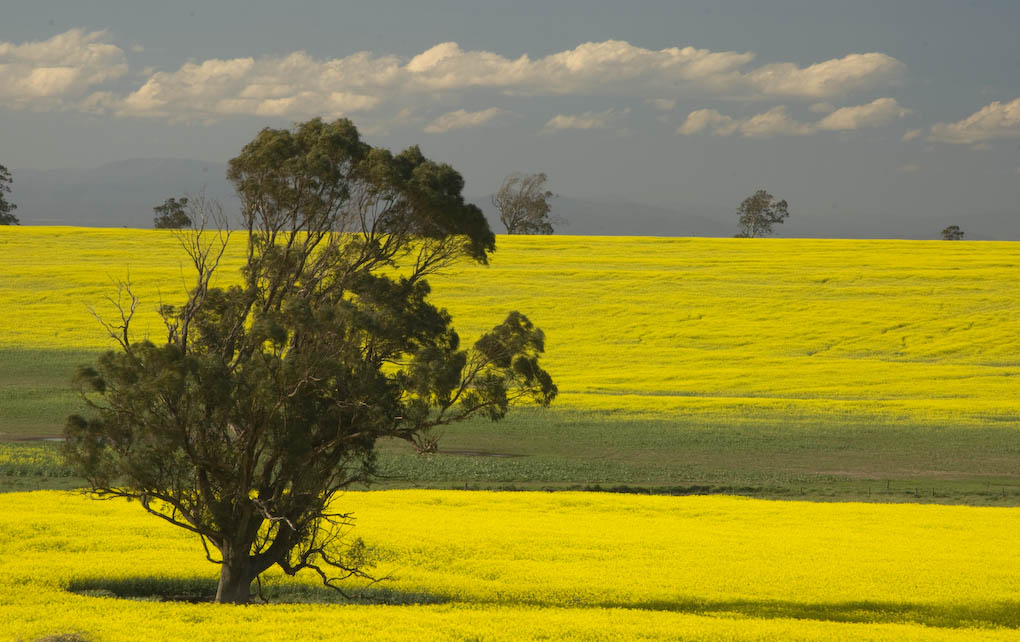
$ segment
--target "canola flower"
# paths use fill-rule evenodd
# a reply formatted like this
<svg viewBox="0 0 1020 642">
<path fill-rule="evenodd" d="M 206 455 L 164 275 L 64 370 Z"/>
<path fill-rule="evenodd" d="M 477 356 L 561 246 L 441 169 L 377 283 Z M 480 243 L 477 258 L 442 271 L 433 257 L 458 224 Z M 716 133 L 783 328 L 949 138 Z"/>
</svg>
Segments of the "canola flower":
<svg viewBox="0 0 1020 642">
<path fill-rule="evenodd" d="M 529 639 L 598 640 L 1016 640 L 1020 633 L 1020 551 L 1016 545 L 1017 508 L 776 502 L 727 497 L 652 497 L 586 493 L 510 493 L 404 490 L 347 493 L 338 500 L 357 516 L 356 534 L 377 550 L 384 590 L 415 597 L 422 604 L 362 605 L 280 603 L 243 607 L 130 600 L 111 597 L 102 586 L 181 584 L 215 578 L 215 568 L 204 560 L 198 541 L 125 502 L 97 502 L 70 493 L 44 492 L 0 494 L 0 639 L 26 639 L 75 630 L 102 641 L 263 639 L 267 640 L 506 640 Z M 301 585 L 313 593 L 314 577 L 285 578 L 277 575 L 266 578 L 267 589 Z M 89 586 L 88 595 L 67 591 Z"/>
<path fill-rule="evenodd" d="M 549 337 L 544 362 L 560 387 L 559 407 L 658 417 L 686 415 L 734 424 L 758 422 L 764 415 L 790 422 L 874 422 L 1003 426 L 1020 417 L 1020 358 L 1015 347 L 1020 325 L 1020 243 L 880 240 L 551 237 L 501 236 L 490 267 L 466 265 L 432 280 L 434 301 L 450 309 L 462 338 L 470 340 L 492 326 L 510 307 L 526 313 Z M 0 326 L 0 348 L 104 349 L 111 343 L 87 307 L 110 319 L 115 311 L 103 298 L 116 294 L 113 281 L 129 279 L 141 300 L 135 329 L 157 340 L 164 334 L 156 313 L 159 302 L 177 303 L 190 281 L 190 272 L 175 238 L 168 231 L 26 227 L 0 229 L 0 306 L 19 322 Z M 236 279 L 243 244 L 237 236 L 220 270 L 220 285 Z"/>
<path fill-rule="evenodd" d="M 39 443 L 23 443 L 15 444 L 0 442 L 0 475 L 13 476 L 35 476 L 39 475 L 62 476 L 69 476 L 73 473 L 56 450 Z"/>
</svg>

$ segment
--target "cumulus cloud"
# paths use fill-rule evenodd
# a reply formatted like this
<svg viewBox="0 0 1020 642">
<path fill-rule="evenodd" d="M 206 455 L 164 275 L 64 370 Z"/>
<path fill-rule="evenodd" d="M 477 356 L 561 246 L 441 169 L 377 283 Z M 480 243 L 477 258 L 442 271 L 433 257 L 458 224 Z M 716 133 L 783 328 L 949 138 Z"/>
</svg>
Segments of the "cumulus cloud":
<svg viewBox="0 0 1020 642">
<path fill-rule="evenodd" d="M 205 119 L 238 114 L 298 117 L 313 115 L 333 116 L 375 109 L 387 103 L 402 104 L 419 97 L 431 98 L 444 91 L 489 90 L 504 94 L 543 95 L 628 93 L 639 86 L 657 86 L 665 81 L 698 80 L 720 73 L 728 73 L 752 59 L 750 54 L 679 48 L 651 51 L 618 40 L 588 44 L 533 60 L 526 54 L 514 59 L 486 51 L 464 51 L 454 42 L 440 43 L 404 62 L 396 56 L 360 52 L 343 58 L 321 60 L 299 51 L 285 56 L 250 57 L 189 63 L 174 71 L 155 71 L 142 87 L 128 95 L 114 111 L 123 115 Z"/>
<path fill-rule="evenodd" d="M 684 123 L 676 130 L 679 135 L 691 135 L 706 131 L 718 136 L 726 136 L 738 133 L 743 137 L 756 138 L 765 138 L 782 135 L 807 135 L 822 131 L 845 131 L 884 125 L 892 120 L 909 114 L 910 110 L 903 108 L 892 98 L 881 98 L 867 104 L 837 109 L 816 123 L 802 123 L 790 118 L 786 106 L 779 106 L 746 119 L 738 119 L 725 115 L 714 109 L 701 109 L 690 113 Z"/>
<path fill-rule="evenodd" d="M 954 123 L 937 123 L 932 126 L 928 137 L 929 141 L 963 144 L 973 144 L 991 140 L 1020 138 L 1020 97 L 1007 103 L 997 101 L 985 106 L 970 116 Z"/>
<path fill-rule="evenodd" d="M 557 114 L 546 123 L 542 131 L 548 133 L 570 129 L 588 130 L 593 129 L 607 129 L 613 121 L 625 116 L 629 113 L 629 108 L 618 112 L 615 108 L 599 112 L 587 111 L 580 114 L 571 115 Z"/>
<path fill-rule="evenodd" d="M 753 59 L 753 54 L 728 51 L 716 52 L 691 47 L 650 50 L 617 40 L 584 43 L 574 48 L 533 60 L 526 54 L 513 60 L 488 51 L 464 51 L 454 42 L 439 44 L 413 58 L 407 65 L 408 80 L 419 87 L 430 89 L 461 89 L 473 87 L 490 87 L 514 94 L 551 94 L 626 93 L 639 86 L 653 87 L 664 82 L 694 82 L 733 72 Z"/>
<path fill-rule="evenodd" d="M 739 129 L 743 136 L 755 138 L 766 138 L 778 135 L 805 135 L 815 132 L 811 125 L 798 123 L 789 117 L 784 106 L 777 106 L 764 113 L 756 115 L 740 124 Z"/>
<path fill-rule="evenodd" d="M 647 99 L 657 110 L 672 111 L 678 96 L 737 97 L 749 100 L 783 97 L 819 100 L 898 80 L 904 67 L 900 61 L 881 53 L 858 53 L 805 66 L 784 62 L 753 66 L 754 53 L 678 47 L 648 49 L 620 40 L 589 42 L 535 59 L 525 53 L 513 58 L 485 50 L 464 50 L 455 42 L 442 42 L 408 59 L 383 53 L 361 52 L 338 58 L 317 58 L 301 51 L 286 54 L 191 61 L 175 69 L 143 70 L 144 80 L 127 93 L 97 86 L 127 73 L 124 51 L 109 42 L 105 33 L 73 29 L 47 41 L 17 45 L 0 42 L 0 102 L 22 108 L 42 104 L 41 100 L 74 98 L 84 111 L 110 111 L 117 115 L 211 122 L 226 116 L 247 115 L 288 118 L 371 113 L 366 119 L 380 123 L 406 106 L 448 100 L 452 91 L 521 96 L 583 95 L 588 96 L 635 96 Z M 552 124 L 553 129 L 570 122 L 568 115 Z M 130 49 L 142 51 L 140 43 Z"/>
<path fill-rule="evenodd" d="M 456 129 L 478 127 L 507 112 L 501 109 L 493 107 L 488 109 L 472 112 L 460 109 L 443 114 L 428 124 L 423 130 L 427 133 L 442 133 Z"/>
<path fill-rule="evenodd" d="M 327 116 L 375 109 L 386 103 L 405 103 L 417 97 L 431 98 L 444 91 L 488 90 L 503 94 L 544 95 L 630 93 L 640 86 L 659 86 L 664 82 L 696 81 L 721 73 L 729 73 L 752 59 L 750 54 L 678 48 L 651 51 L 619 40 L 588 44 L 533 60 L 526 54 L 514 59 L 486 51 L 464 51 L 454 42 L 440 43 L 404 62 L 395 56 L 359 52 L 343 58 L 321 60 L 299 51 L 283 57 L 240 58 L 189 63 L 176 70 L 155 72 L 141 88 L 128 95 L 116 109 L 120 115 L 207 118 L 238 114 L 304 116 L 321 114 Z"/>
<path fill-rule="evenodd" d="M 174 119 L 193 117 L 204 118 L 233 115 L 300 117 L 320 115 L 329 118 L 372 109 L 380 105 L 381 97 L 347 88 L 355 83 L 345 83 L 346 76 L 364 74 L 365 68 L 350 69 L 349 61 L 317 61 L 301 51 L 284 57 L 218 59 L 186 64 L 174 72 L 155 72 L 144 85 L 125 97 L 114 109 L 120 115 L 164 117 Z"/>
<path fill-rule="evenodd" d="M 81 29 L 72 29 L 47 40 L 16 44 L 0 41 L 0 105 L 18 109 L 47 109 L 68 107 L 94 87 L 121 77 L 127 73 L 128 67 L 123 50 L 105 41 L 109 36 L 103 31 L 87 32 Z"/>
<path fill-rule="evenodd" d="M 692 135 L 707 130 L 717 135 L 730 135 L 738 129 L 740 122 L 733 118 L 722 114 L 714 109 L 701 109 L 693 111 L 689 114 L 684 124 L 677 129 L 677 133 L 685 135 Z"/>
<path fill-rule="evenodd" d="M 814 97 L 819 98 L 841 95 L 880 83 L 894 82 L 900 78 L 905 70 L 905 65 L 893 57 L 880 53 L 849 54 L 842 58 L 828 60 L 802 68 L 792 63 L 777 63 L 765 65 L 748 73 L 747 80 L 765 95 L 780 96 Z"/>
<path fill-rule="evenodd" d="M 868 104 L 841 108 L 837 109 L 817 123 L 817 128 L 823 130 L 843 131 L 859 129 L 863 127 L 874 127 L 884 125 L 897 118 L 901 118 L 910 114 L 910 110 L 902 107 L 894 98 L 880 98 Z"/>
<path fill-rule="evenodd" d="M 922 133 L 922 129 L 911 129 L 904 133 L 901 139 L 902 142 L 907 142 L 916 139 L 920 137 Z"/>
<path fill-rule="evenodd" d="M 476 90 L 511 95 L 639 95 L 655 91 L 659 96 L 650 100 L 660 110 L 672 110 L 676 99 L 660 95 L 664 86 L 678 93 L 689 91 L 710 95 L 826 97 L 895 78 L 904 65 L 883 54 L 857 54 L 801 68 L 788 62 L 744 71 L 754 54 L 679 47 L 651 51 L 619 40 L 589 43 L 533 60 L 526 54 L 513 59 L 489 51 L 466 51 L 454 42 L 440 43 L 405 62 L 394 56 L 363 52 L 337 59 L 317 60 L 300 51 L 289 56 L 207 61 L 183 66 L 175 72 L 156 72 L 143 87 L 125 99 L 122 114 L 165 116 L 169 112 L 200 112 L 203 116 L 245 113 L 298 116 L 317 114 L 331 115 L 375 109 L 388 102 L 404 103 L 414 96 L 432 97 L 442 92 Z"/>
</svg>

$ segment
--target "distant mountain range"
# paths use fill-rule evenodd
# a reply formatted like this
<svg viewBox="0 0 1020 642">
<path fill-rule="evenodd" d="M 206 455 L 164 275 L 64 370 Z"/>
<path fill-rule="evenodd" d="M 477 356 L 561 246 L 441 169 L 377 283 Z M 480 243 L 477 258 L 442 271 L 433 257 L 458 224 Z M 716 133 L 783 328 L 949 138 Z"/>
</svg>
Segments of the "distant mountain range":
<svg viewBox="0 0 1020 642">
<path fill-rule="evenodd" d="M 12 170 L 13 190 L 9 199 L 18 205 L 16 213 L 23 225 L 58 225 L 151 228 L 154 215 L 152 208 L 168 198 L 205 191 L 207 197 L 219 200 L 228 214 L 238 212 L 239 203 L 232 186 L 225 178 L 227 164 L 185 159 L 131 159 L 88 169 Z M 579 198 L 560 196 L 552 200 L 552 213 L 564 222 L 556 226 L 557 233 L 576 235 L 692 236 L 730 237 L 737 231 L 735 207 L 668 207 L 615 198 Z M 919 221 L 882 216 L 850 217 L 830 213 L 820 216 L 808 215 L 793 208 L 790 219 L 776 230 L 781 236 L 855 238 L 936 238 L 941 228 L 954 223 L 962 227 L 968 239 L 1020 240 L 1020 213 L 996 213 Z M 468 198 L 484 211 L 496 233 L 504 231 L 488 195 Z"/>
<path fill-rule="evenodd" d="M 155 215 L 152 208 L 163 203 L 167 198 L 196 193 L 205 188 L 207 197 L 218 199 L 227 211 L 236 211 L 238 202 L 232 187 L 225 177 L 226 164 L 182 159 L 132 159 L 87 169 L 14 170 L 11 199 L 18 207 L 16 214 L 23 225 L 65 225 L 80 226 L 152 228 Z"/>
<path fill-rule="evenodd" d="M 552 215 L 561 221 L 555 225 L 556 233 L 575 235 L 636 236 L 732 236 L 736 230 L 735 225 L 697 215 L 663 207 L 619 199 L 583 199 L 558 196 L 550 201 Z M 493 230 L 498 233 L 506 232 L 499 220 L 498 213 L 488 197 L 469 199 L 483 210 Z"/>
</svg>

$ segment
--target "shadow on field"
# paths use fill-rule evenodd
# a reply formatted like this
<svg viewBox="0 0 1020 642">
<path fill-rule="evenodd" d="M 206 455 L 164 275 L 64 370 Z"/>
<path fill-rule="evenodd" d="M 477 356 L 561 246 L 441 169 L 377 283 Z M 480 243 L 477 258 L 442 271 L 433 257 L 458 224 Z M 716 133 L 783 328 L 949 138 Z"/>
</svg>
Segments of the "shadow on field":
<svg viewBox="0 0 1020 642">
<path fill-rule="evenodd" d="M 623 602 L 607 601 L 599 602 L 596 606 L 608 608 L 626 608 L 678 612 L 700 615 L 803 619 L 859 623 L 915 623 L 933 627 L 954 628 L 986 628 L 997 627 L 1020 628 L 1020 601 L 983 602 L 962 604 L 896 602 L 886 601 L 806 602 L 771 600 L 735 600 L 729 601 L 689 600 L 663 601 Z"/>
<path fill-rule="evenodd" d="M 629 602 L 609 600 L 565 604 L 557 601 L 531 600 L 525 599 L 508 602 L 479 600 L 490 605 L 583 608 L 618 608 L 674 612 L 710 616 L 799 619 L 854 623 L 879 623 L 916 624 L 945 628 L 1020 628 L 1020 601 L 982 602 L 966 604 L 920 603 L 882 601 L 806 602 L 778 600 L 708 600 L 686 599 Z M 212 602 L 218 584 L 214 579 L 158 577 L 138 577 L 116 578 L 95 577 L 73 580 L 67 587 L 68 591 L 90 597 L 108 597 L 149 601 Z M 374 586 L 358 590 L 349 599 L 333 590 L 317 585 L 267 581 L 263 588 L 263 594 L 270 604 L 339 604 L 412 605 L 447 603 L 453 601 L 440 595 L 396 591 Z M 256 596 L 252 603 L 260 603 Z"/>
<path fill-rule="evenodd" d="M 65 589 L 70 592 L 89 597 L 107 597 L 147 601 L 200 603 L 213 601 L 217 588 L 217 580 L 198 578 L 141 577 L 112 578 L 96 577 L 71 581 Z M 308 604 L 348 604 L 401 605 L 439 604 L 449 601 L 442 597 L 424 593 L 402 592 L 374 586 L 347 591 L 349 598 L 334 590 L 320 585 L 299 584 L 292 582 L 279 583 L 268 581 L 263 584 L 262 597 L 271 604 L 303 603 Z M 256 605 L 262 601 L 256 595 L 251 602 Z"/>
</svg>

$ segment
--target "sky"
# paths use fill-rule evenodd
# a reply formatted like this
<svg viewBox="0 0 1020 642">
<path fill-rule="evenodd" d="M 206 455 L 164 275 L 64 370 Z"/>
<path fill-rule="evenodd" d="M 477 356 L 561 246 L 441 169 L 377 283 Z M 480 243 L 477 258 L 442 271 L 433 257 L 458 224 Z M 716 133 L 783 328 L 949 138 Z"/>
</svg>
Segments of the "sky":
<svg viewBox="0 0 1020 642">
<path fill-rule="evenodd" d="M 313 117 L 352 119 L 368 142 L 397 150 L 417 143 L 428 157 L 449 163 L 464 175 L 468 195 L 488 195 L 510 172 L 546 172 L 552 191 L 578 198 L 623 198 L 652 204 L 733 209 L 758 188 L 788 200 L 791 220 L 945 218 L 1020 211 L 1020 3 L 924 0 L 889 2 L 726 2 L 390 2 L 58 2 L 39 0 L 5 5 L 0 23 L 0 163 L 11 169 L 89 167 L 132 158 L 190 158 L 224 163 L 263 127 L 286 127 Z"/>
</svg>

